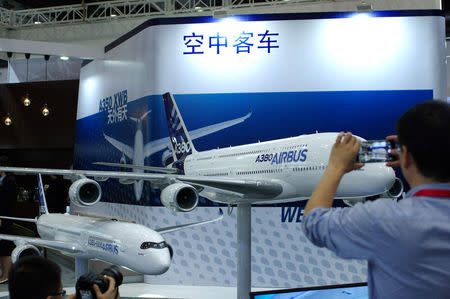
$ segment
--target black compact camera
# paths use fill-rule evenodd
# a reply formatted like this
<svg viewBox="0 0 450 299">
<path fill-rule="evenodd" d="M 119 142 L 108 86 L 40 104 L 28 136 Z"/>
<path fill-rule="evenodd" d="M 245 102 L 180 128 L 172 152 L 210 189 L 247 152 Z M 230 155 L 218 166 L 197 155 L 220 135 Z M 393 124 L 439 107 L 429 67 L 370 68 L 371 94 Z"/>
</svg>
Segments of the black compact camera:
<svg viewBox="0 0 450 299">
<path fill-rule="evenodd" d="M 370 140 L 368 141 L 361 141 L 361 145 L 358 154 L 357 158 L 357 162 L 367 163 L 384 162 L 391 162 L 397 160 L 397 156 L 393 155 L 392 152 L 394 149 L 399 151 L 399 147 L 398 143 L 394 141 L 378 140 Z"/>
<path fill-rule="evenodd" d="M 80 276 L 76 283 L 75 290 L 76 288 L 76 299 L 97 299 L 96 294 L 93 288 L 94 284 L 98 285 L 101 293 L 105 293 L 109 287 L 109 280 L 105 276 L 109 276 L 115 280 L 115 286 L 118 287 L 122 284 L 123 280 L 123 276 L 118 267 L 114 265 L 105 269 L 99 274 L 92 272 Z"/>
</svg>

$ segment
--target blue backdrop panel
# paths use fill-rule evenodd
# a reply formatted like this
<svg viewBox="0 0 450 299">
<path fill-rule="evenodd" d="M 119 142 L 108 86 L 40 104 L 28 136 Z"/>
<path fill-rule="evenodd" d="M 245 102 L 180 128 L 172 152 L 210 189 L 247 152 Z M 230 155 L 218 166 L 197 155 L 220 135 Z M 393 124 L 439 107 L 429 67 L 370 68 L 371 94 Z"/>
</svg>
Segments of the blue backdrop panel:
<svg viewBox="0 0 450 299">
<path fill-rule="evenodd" d="M 395 133 L 395 122 L 407 109 L 415 104 L 433 98 L 433 90 L 378 90 L 371 91 L 294 92 L 274 93 L 198 94 L 178 94 L 174 95 L 188 130 L 192 130 L 224 121 L 243 116 L 251 109 L 252 115 L 242 123 L 204 137 L 194 140 L 195 147 L 199 151 L 245 144 L 320 132 L 350 131 L 357 135 L 367 139 L 382 139 L 386 136 Z M 74 169 L 98 169 L 111 170 L 111 168 L 93 165 L 94 162 L 119 162 L 123 154 L 115 148 L 105 139 L 104 134 L 133 147 L 137 124 L 130 117 L 138 118 L 151 109 L 148 116 L 143 120 L 142 127 L 144 143 L 162 138 L 167 138 L 168 132 L 161 95 L 152 95 L 127 103 L 128 120 L 107 125 L 107 112 L 100 112 L 77 121 L 74 158 Z M 143 197 L 136 201 L 132 185 L 117 184 L 117 180 L 111 179 L 101 183 L 103 191 L 102 201 L 118 203 L 159 206 L 159 190 L 152 190 L 149 183 L 144 183 Z M 163 149 L 145 159 L 145 166 L 162 166 Z M 210 206 L 218 204 L 202 199 L 199 206 Z M 128 158 L 126 163 L 133 163 Z"/>
</svg>

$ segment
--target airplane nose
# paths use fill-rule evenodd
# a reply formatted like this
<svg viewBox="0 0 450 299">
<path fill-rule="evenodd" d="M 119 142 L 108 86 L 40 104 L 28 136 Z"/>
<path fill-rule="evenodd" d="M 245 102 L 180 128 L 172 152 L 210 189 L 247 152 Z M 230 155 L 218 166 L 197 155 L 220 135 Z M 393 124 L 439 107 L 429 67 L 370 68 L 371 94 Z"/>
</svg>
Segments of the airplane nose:
<svg viewBox="0 0 450 299">
<path fill-rule="evenodd" d="M 372 183 L 373 189 L 379 191 L 373 193 L 386 192 L 392 187 L 396 180 L 395 172 L 391 167 L 387 167 L 384 163 L 371 163 L 365 165 L 371 173 L 371 176 L 373 180 Z"/>
<path fill-rule="evenodd" d="M 159 274 L 165 273 L 169 268 L 171 263 L 171 255 L 169 249 L 163 249 L 163 251 L 158 257 L 154 262 L 157 269 L 157 272 L 159 272 Z"/>
<path fill-rule="evenodd" d="M 395 174 L 392 168 L 387 166 L 383 163 L 366 163 L 362 169 L 358 171 L 353 171 L 345 175 L 339 186 L 337 193 L 336 192 L 337 197 L 346 197 L 344 198 L 371 196 L 382 194 L 391 188 L 396 179 Z"/>
</svg>

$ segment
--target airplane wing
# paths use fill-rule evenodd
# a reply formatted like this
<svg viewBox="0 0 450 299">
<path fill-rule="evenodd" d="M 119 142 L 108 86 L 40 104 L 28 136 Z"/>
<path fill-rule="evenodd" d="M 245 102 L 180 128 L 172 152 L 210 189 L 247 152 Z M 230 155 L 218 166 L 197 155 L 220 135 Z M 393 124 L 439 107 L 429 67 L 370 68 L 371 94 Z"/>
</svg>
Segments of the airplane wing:
<svg viewBox="0 0 450 299">
<path fill-rule="evenodd" d="M 108 136 L 105 134 L 103 134 L 106 140 L 118 150 L 120 151 L 126 156 L 130 159 L 132 159 L 134 151 L 133 148 L 113 138 Z"/>
<path fill-rule="evenodd" d="M 236 198 L 244 199 L 249 198 L 257 200 L 260 199 L 270 199 L 280 194 L 283 190 L 282 185 L 275 180 L 268 180 L 215 177 L 197 176 L 189 176 L 173 174 L 161 174 L 145 173 L 106 171 L 76 170 L 47 169 L 33 168 L 6 167 L 0 167 L 0 171 L 33 174 L 39 173 L 43 174 L 68 175 L 83 177 L 90 177 L 115 178 L 119 179 L 124 178 L 130 180 L 143 180 L 150 181 L 153 188 L 163 188 L 175 182 L 184 182 L 193 186 L 198 190 L 202 192 L 201 195 L 207 198 L 225 203 L 236 203 Z M 215 198 L 216 194 L 223 195 L 220 200 Z"/>
<path fill-rule="evenodd" d="M 152 172 L 163 173 L 175 173 L 178 171 L 174 168 L 158 167 L 149 166 L 145 166 L 129 164 L 114 163 L 106 162 L 95 162 L 91 164 L 107 166 L 124 168 L 135 169 L 139 169 Z"/>
<path fill-rule="evenodd" d="M 30 244 L 49 248 L 73 254 L 81 253 L 85 252 L 83 248 L 76 244 L 71 244 L 64 242 L 60 241 L 46 240 L 39 238 L 35 238 L 18 236 L 10 235 L 0 234 L 0 239 L 5 240 L 13 241 L 17 245 Z"/>
<path fill-rule="evenodd" d="M 183 229 L 196 226 L 214 222 L 218 221 L 223 219 L 223 213 L 222 209 L 219 209 L 219 217 L 218 217 L 214 219 L 203 221 L 192 223 L 174 226 L 157 229 L 154 231 L 156 231 L 161 234 L 172 232 Z"/>
<path fill-rule="evenodd" d="M 193 130 L 189 132 L 191 139 L 196 139 L 213 133 L 235 125 L 245 121 L 246 119 L 250 117 L 252 113 L 250 108 L 249 111 L 245 116 L 227 121 L 211 125 Z M 144 157 L 147 157 L 165 148 L 167 148 L 170 143 L 169 137 L 165 137 L 160 139 L 154 140 L 147 143 L 144 147 Z"/>
</svg>

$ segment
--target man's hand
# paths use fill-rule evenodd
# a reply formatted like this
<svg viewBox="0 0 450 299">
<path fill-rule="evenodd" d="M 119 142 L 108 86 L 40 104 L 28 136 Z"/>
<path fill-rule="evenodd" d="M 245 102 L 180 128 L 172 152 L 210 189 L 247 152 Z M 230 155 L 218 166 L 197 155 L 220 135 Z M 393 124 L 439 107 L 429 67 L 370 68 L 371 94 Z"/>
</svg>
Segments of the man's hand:
<svg viewBox="0 0 450 299">
<path fill-rule="evenodd" d="M 115 288 L 115 280 L 112 278 L 108 276 L 104 276 L 109 280 L 109 286 L 108 290 L 104 293 L 102 294 L 99 288 L 95 283 L 93 286 L 94 290 L 98 299 L 116 299 L 120 298 L 119 291 L 119 290 Z"/>
<path fill-rule="evenodd" d="M 361 168 L 365 164 L 356 162 L 356 156 L 359 150 L 360 146 L 360 141 L 349 132 L 345 134 L 342 131 L 338 136 L 332 148 L 329 159 L 328 167 L 332 168 L 337 171 L 344 174 L 353 170 Z"/>
<path fill-rule="evenodd" d="M 396 160 L 391 162 L 388 162 L 387 161 L 386 166 L 395 167 L 400 167 L 399 154 L 396 149 L 392 149 L 390 154 L 396 157 Z M 391 136 L 387 136 L 386 139 L 388 141 L 398 141 L 398 136 L 396 135 L 389 135 Z"/>
<path fill-rule="evenodd" d="M 331 150 L 328 166 L 306 205 L 303 215 L 305 216 L 313 209 L 318 207 L 329 208 L 332 206 L 333 200 L 339 184 L 344 174 L 353 170 L 361 168 L 364 164 L 356 162 L 356 158 L 360 145 L 360 141 L 350 133 L 345 134 L 341 132 L 338 136 Z"/>
</svg>

